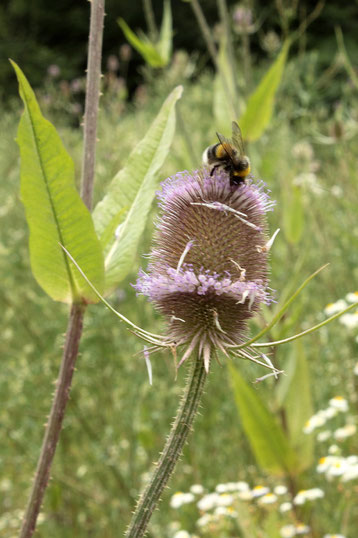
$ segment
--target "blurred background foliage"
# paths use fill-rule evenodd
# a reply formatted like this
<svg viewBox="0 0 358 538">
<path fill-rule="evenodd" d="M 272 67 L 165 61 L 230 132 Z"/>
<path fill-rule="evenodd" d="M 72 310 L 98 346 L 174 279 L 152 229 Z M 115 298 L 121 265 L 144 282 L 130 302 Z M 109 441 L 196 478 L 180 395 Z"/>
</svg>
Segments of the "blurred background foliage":
<svg viewBox="0 0 358 538">
<path fill-rule="evenodd" d="M 295 33 L 318 5 L 313 2 L 228 2 L 229 31 L 220 15 L 220 2 L 206 1 L 201 5 L 217 49 L 231 35 L 233 61 L 226 48 L 219 67 L 226 67 L 236 88 L 238 117 L 243 113 L 247 99 L 272 64 L 286 38 L 294 38 L 278 91 L 273 115 L 264 134 L 246 147 L 253 164 L 253 173 L 266 181 L 278 206 L 270 216 L 270 231 L 281 228 L 271 255 L 271 278 L 278 300 L 294 290 L 309 274 L 328 261 L 331 265 L 313 281 L 271 336 L 277 340 L 325 319 L 324 306 L 358 290 L 357 158 L 358 102 L 356 75 L 358 3 L 319 2 L 317 16 L 298 37 Z M 2 318 L 0 396 L 1 413 L 0 460 L 0 536 L 15 537 L 36 463 L 43 431 L 59 364 L 67 316 L 67 306 L 52 303 L 31 276 L 25 217 L 19 197 L 19 154 L 14 140 L 21 107 L 17 97 L 15 77 L 6 58 L 11 57 L 22 67 L 37 94 L 43 113 L 56 125 L 80 175 L 82 133 L 79 127 L 82 120 L 89 8 L 88 2 L 61 2 L 51 7 L 42 1 L 7 0 L 0 5 L 1 54 L 0 71 L 2 105 L 0 119 L 1 219 L 0 234 Z M 182 367 L 175 383 L 172 357 L 164 354 L 153 357 L 154 385 L 150 388 L 140 344 L 101 304 L 89 308 L 69 406 L 37 535 L 43 537 L 65 538 L 69 536 L 110 538 L 121 535 L 127 523 L 137 494 L 162 445 L 180 396 L 185 371 Z M 171 88 L 182 83 L 185 91 L 179 105 L 175 140 L 158 181 L 180 170 L 198 167 L 204 147 L 215 142 L 216 128 L 230 136 L 230 123 L 221 120 L 229 116 L 218 70 L 207 49 L 189 2 L 172 1 L 173 49 L 170 61 L 161 69 L 151 67 L 127 42 L 117 20 L 121 16 L 133 31 L 149 33 L 142 2 L 106 1 L 103 65 L 103 90 L 98 137 L 95 202 L 102 198 L 106 185 L 124 164 L 131 149 L 143 136 Z M 194 482 L 212 492 L 218 483 L 243 480 L 253 485 L 286 483 L 293 495 L 301 488 L 321 487 L 327 494 L 317 510 L 297 507 L 293 517 L 311 525 L 310 537 L 318 537 L 329 532 L 341 532 L 351 538 L 356 536 L 358 516 L 356 505 L 347 511 L 336 503 L 340 495 L 350 507 L 357 492 L 357 482 L 329 482 L 314 470 L 319 457 L 327 455 L 330 444 L 314 443 L 311 449 L 296 430 L 294 439 L 304 470 L 297 476 L 281 474 L 278 478 L 257 463 L 248 438 L 244 434 L 226 368 L 213 365 L 200 416 L 173 481 L 152 521 L 151 536 L 171 538 L 180 527 L 201 537 L 245 537 L 242 530 L 225 525 L 205 532 L 196 526 L 196 514 L 190 507 L 182 512 L 170 507 L 170 496 L 177 490 L 187 491 Z M 272 360 L 285 370 L 301 359 L 308 368 L 294 380 L 295 392 L 270 378 L 253 388 L 289 437 L 287 425 L 301 404 L 300 395 L 304 390 L 306 415 L 326 406 L 329 399 L 339 394 L 350 402 L 349 421 L 356 425 L 358 408 L 356 365 L 358 325 L 335 323 L 297 345 L 278 348 Z M 149 251 L 153 227 L 151 223 L 144 233 L 133 272 L 110 297 L 111 303 L 137 324 L 158 333 L 163 327 L 152 307 L 131 288 L 139 267 L 147 264 L 141 255 Z M 276 537 L 285 517 L 272 527 L 272 513 L 259 512 L 253 537 Z M 337 444 L 342 455 L 358 454 L 357 435 Z M 240 371 L 249 383 L 262 373 L 250 364 L 239 363 Z M 163 2 L 152 2 L 158 28 L 162 19 Z M 273 313 L 266 311 L 251 325 L 254 331 Z M 346 53 L 340 46 L 335 27 L 341 27 Z M 293 417 L 290 424 L 301 424 L 302 418 Z M 153 207 L 150 224 L 157 213 Z"/>
</svg>

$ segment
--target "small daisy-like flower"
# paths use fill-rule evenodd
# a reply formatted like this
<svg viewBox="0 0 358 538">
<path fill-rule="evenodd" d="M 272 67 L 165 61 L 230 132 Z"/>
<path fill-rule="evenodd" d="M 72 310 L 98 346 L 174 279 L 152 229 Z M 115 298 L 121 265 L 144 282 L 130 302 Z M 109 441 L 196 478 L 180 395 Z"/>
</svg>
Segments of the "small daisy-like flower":
<svg viewBox="0 0 358 538">
<path fill-rule="evenodd" d="M 345 458 L 337 456 L 329 456 L 325 458 L 321 458 L 326 461 L 324 461 L 318 465 L 317 470 L 319 472 L 324 472 L 328 478 L 342 476 L 348 468 Z"/>
<path fill-rule="evenodd" d="M 259 309 L 262 303 L 269 303 L 267 255 L 269 250 L 266 232 L 266 213 L 273 205 L 262 183 L 255 183 L 251 180 L 231 187 L 229 175 L 218 168 L 212 176 L 206 168 L 192 173 L 184 172 L 166 180 L 159 195 L 161 210 L 147 273 L 141 272 L 135 287 L 138 293 L 146 295 L 168 322 L 168 340 L 177 345 L 187 344 L 187 348 L 179 364 L 185 361 L 196 347 L 208 372 L 211 357 L 218 350 L 234 353 L 232 348 L 244 342 L 247 322 Z M 241 356 L 248 358 L 247 354 L 243 350 Z"/>
<path fill-rule="evenodd" d="M 185 504 L 187 504 L 193 502 L 195 498 L 193 494 L 192 493 L 188 493 L 176 492 L 172 497 L 170 502 L 170 506 L 173 508 L 178 508 Z"/>
<path fill-rule="evenodd" d="M 348 410 L 348 403 L 346 399 L 341 396 L 337 396 L 333 398 L 329 401 L 329 403 L 330 407 L 339 411 L 343 412 L 347 412 Z"/>
<path fill-rule="evenodd" d="M 189 538 L 192 536 L 185 530 L 178 530 L 173 536 L 173 538 Z"/>
<path fill-rule="evenodd" d="M 235 485 L 235 489 L 232 491 L 244 492 L 249 490 L 249 486 L 247 482 L 242 481 L 238 481 L 240 482 L 232 483 Z"/>
<path fill-rule="evenodd" d="M 323 416 L 318 414 L 312 416 L 309 420 L 307 420 L 303 429 L 303 432 L 306 434 L 312 433 L 315 429 L 320 427 L 325 424 L 326 420 L 327 419 Z"/>
<path fill-rule="evenodd" d="M 224 494 L 220 494 L 217 499 L 217 506 L 229 506 L 233 504 L 234 500 L 233 496 L 227 493 L 222 493 Z"/>
<path fill-rule="evenodd" d="M 196 495 L 200 495 L 204 493 L 204 487 L 200 484 L 193 484 L 190 488 L 190 492 Z"/>
<path fill-rule="evenodd" d="M 287 512 L 291 510 L 293 505 L 292 504 L 291 502 L 285 502 L 280 505 L 279 510 L 282 514 L 283 513 Z"/>
<path fill-rule="evenodd" d="M 267 505 L 275 503 L 277 500 L 277 495 L 276 495 L 273 493 L 267 493 L 259 498 L 258 501 L 259 504 Z"/>
<path fill-rule="evenodd" d="M 354 375 L 358 376 L 358 363 L 357 361 L 354 367 L 353 372 Z"/>
<path fill-rule="evenodd" d="M 310 527 L 301 523 L 301 524 L 296 525 L 295 528 L 296 535 L 303 535 L 309 533 L 311 529 L 310 528 Z"/>
<path fill-rule="evenodd" d="M 218 504 L 219 493 L 210 493 L 208 494 L 207 494 L 198 501 L 197 506 L 199 510 L 206 511 L 210 510 L 217 506 Z"/>
<path fill-rule="evenodd" d="M 340 534 L 326 534 L 322 537 L 325 538 L 347 538 L 344 535 Z"/>
<path fill-rule="evenodd" d="M 327 440 L 331 437 L 332 434 L 331 431 L 327 430 L 324 430 L 318 434 L 316 438 L 318 442 L 323 442 Z"/>
<path fill-rule="evenodd" d="M 327 420 L 333 418 L 338 414 L 339 410 L 338 408 L 340 404 L 339 402 L 335 403 L 334 403 L 333 407 L 329 407 L 325 409 L 318 412 L 318 416 L 320 416 Z"/>
<path fill-rule="evenodd" d="M 320 498 L 324 497 L 324 491 L 319 488 L 311 488 L 313 489 L 303 490 L 299 491 L 297 495 L 294 497 L 293 502 L 296 505 L 303 505 L 307 500 L 311 501 Z"/>
<path fill-rule="evenodd" d="M 257 498 L 267 494 L 270 491 L 268 487 L 260 485 L 256 486 L 252 489 L 252 494 L 253 498 Z"/>
<path fill-rule="evenodd" d="M 355 434 L 357 430 L 356 425 L 352 424 L 348 424 L 344 426 L 335 430 L 333 435 L 336 440 L 338 441 L 342 441 L 349 437 L 354 435 Z"/>
<path fill-rule="evenodd" d="M 353 303 L 358 302 L 358 291 L 353 292 L 349 293 L 346 296 L 346 301 L 350 303 Z"/>
<path fill-rule="evenodd" d="M 237 516 L 237 512 L 230 506 L 229 507 L 223 506 L 217 506 L 219 507 L 215 508 L 214 513 L 217 516 L 228 516 L 233 517 Z"/>
<path fill-rule="evenodd" d="M 288 490 L 286 486 L 284 485 L 276 485 L 274 489 L 274 493 L 277 495 L 284 495 L 286 494 Z"/>
<path fill-rule="evenodd" d="M 205 514 L 199 518 L 196 523 L 198 527 L 204 527 L 208 525 L 213 521 L 214 517 L 212 514 Z"/>
<path fill-rule="evenodd" d="M 346 308 L 347 308 L 347 303 L 342 299 L 340 299 L 334 303 L 330 303 L 325 306 L 324 313 L 328 316 L 330 316 L 340 312 Z"/>
<path fill-rule="evenodd" d="M 296 534 L 296 529 L 294 525 L 286 525 L 280 529 L 280 534 L 282 538 L 291 538 L 295 536 Z"/>
<path fill-rule="evenodd" d="M 353 313 L 349 313 L 343 314 L 338 321 L 349 329 L 355 329 L 358 325 L 358 310 L 357 310 Z"/>
<path fill-rule="evenodd" d="M 345 482 L 357 479 L 358 477 L 358 463 L 354 464 L 348 464 L 348 465 L 342 476 L 342 482 Z M 346 463 L 348 463 L 347 460 Z"/>
<path fill-rule="evenodd" d="M 243 491 L 239 491 L 237 495 L 240 500 L 247 501 L 251 501 L 253 498 L 253 494 L 251 490 L 241 490 Z"/>
</svg>

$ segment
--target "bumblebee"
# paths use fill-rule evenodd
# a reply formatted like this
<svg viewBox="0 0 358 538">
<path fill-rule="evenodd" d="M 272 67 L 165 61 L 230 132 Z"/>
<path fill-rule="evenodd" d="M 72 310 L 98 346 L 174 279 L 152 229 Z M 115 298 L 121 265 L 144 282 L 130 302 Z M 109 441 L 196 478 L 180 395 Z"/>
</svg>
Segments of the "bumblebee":
<svg viewBox="0 0 358 538">
<path fill-rule="evenodd" d="M 251 169 L 249 158 L 245 155 L 241 131 L 239 126 L 236 122 L 232 122 L 232 140 L 231 140 L 216 132 L 219 142 L 206 148 L 203 154 L 203 163 L 211 166 L 211 170 L 210 175 L 212 175 L 217 168 L 221 168 L 230 174 L 230 185 L 239 185 L 244 182 Z"/>
</svg>

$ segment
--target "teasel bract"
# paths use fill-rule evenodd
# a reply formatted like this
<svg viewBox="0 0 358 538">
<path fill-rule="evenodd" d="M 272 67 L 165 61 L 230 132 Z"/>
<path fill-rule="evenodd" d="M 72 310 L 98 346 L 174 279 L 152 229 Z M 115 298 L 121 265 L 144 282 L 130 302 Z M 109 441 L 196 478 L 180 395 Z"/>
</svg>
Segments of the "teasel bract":
<svg viewBox="0 0 358 538">
<path fill-rule="evenodd" d="M 268 286 L 268 243 L 266 214 L 274 205 L 263 182 L 250 179 L 238 186 L 230 186 L 229 174 L 218 168 L 212 176 L 207 168 L 191 172 L 181 172 L 163 182 L 158 196 L 160 203 L 160 212 L 147 272 L 141 271 L 135 287 L 138 293 L 146 295 L 160 313 L 166 318 L 167 324 L 166 342 L 173 347 L 187 345 L 178 366 L 187 359 L 196 347 L 208 372 L 211 359 L 219 350 L 226 355 L 234 354 L 257 361 L 263 355 L 251 356 L 242 348 L 247 332 L 247 322 L 259 309 L 262 303 L 268 304 L 272 300 Z"/>
</svg>

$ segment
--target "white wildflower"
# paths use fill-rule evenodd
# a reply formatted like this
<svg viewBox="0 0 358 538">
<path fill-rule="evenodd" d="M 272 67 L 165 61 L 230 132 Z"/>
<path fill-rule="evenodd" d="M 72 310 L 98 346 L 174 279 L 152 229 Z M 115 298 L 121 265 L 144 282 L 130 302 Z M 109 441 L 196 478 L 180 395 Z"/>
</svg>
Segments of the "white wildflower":
<svg viewBox="0 0 358 538">
<path fill-rule="evenodd" d="M 346 482 L 348 481 L 355 480 L 358 476 L 358 463 L 353 464 L 349 464 L 347 461 L 348 459 L 347 457 L 346 463 L 347 463 L 347 467 L 342 476 L 342 482 Z"/>
<path fill-rule="evenodd" d="M 181 530 L 177 532 L 173 535 L 173 538 L 189 538 L 192 536 L 188 532 L 184 530 Z"/>
<path fill-rule="evenodd" d="M 329 430 L 325 430 L 319 433 L 318 434 L 316 438 L 318 442 L 323 442 L 329 439 L 331 436 L 332 435 L 330 431 Z"/>
<path fill-rule="evenodd" d="M 206 526 L 213 521 L 214 517 L 210 514 L 205 514 L 199 518 L 196 523 L 199 527 L 204 527 Z"/>
<path fill-rule="evenodd" d="M 295 526 L 296 535 L 301 535 L 309 533 L 311 529 L 310 528 L 309 526 L 303 524 L 299 524 Z"/>
<path fill-rule="evenodd" d="M 239 499 L 245 501 L 249 501 L 253 499 L 253 494 L 251 490 L 241 490 L 243 491 L 239 491 L 237 496 L 238 496 Z"/>
<path fill-rule="evenodd" d="M 217 506 L 217 502 L 219 497 L 218 493 L 210 493 L 208 494 L 207 494 L 198 501 L 197 506 L 200 510 L 207 511 L 212 509 Z"/>
<path fill-rule="evenodd" d="M 200 495 L 204 493 L 204 487 L 200 484 L 193 484 L 190 488 L 190 492 L 194 494 L 195 495 Z"/>
<path fill-rule="evenodd" d="M 316 414 L 311 417 L 311 418 L 307 420 L 303 429 L 303 432 L 306 434 L 312 433 L 315 429 L 324 425 L 326 421 L 326 418 L 321 414 Z"/>
<path fill-rule="evenodd" d="M 259 498 L 258 501 L 259 504 L 263 504 L 267 505 L 268 504 L 272 504 L 276 502 L 277 500 L 277 495 L 276 495 L 272 493 L 267 493 Z"/>
<path fill-rule="evenodd" d="M 264 495 L 268 493 L 269 493 L 269 488 L 264 486 L 259 485 L 254 487 L 251 493 L 252 493 L 253 498 L 256 498 Z"/>
<path fill-rule="evenodd" d="M 347 312 L 349 313 L 344 314 L 339 318 L 339 322 L 345 326 L 349 329 L 355 329 L 358 325 L 358 310 L 357 310 L 353 313 Z"/>
<path fill-rule="evenodd" d="M 234 500 L 233 496 L 227 493 L 224 493 L 219 495 L 216 502 L 217 504 L 217 506 L 231 506 L 234 501 Z"/>
<path fill-rule="evenodd" d="M 280 505 L 279 510 L 282 514 L 283 513 L 290 511 L 292 508 L 292 503 L 290 502 L 285 502 Z"/>
<path fill-rule="evenodd" d="M 283 495 L 287 493 L 287 487 L 284 485 L 277 485 L 274 489 L 274 493 L 277 495 Z"/>
<path fill-rule="evenodd" d="M 173 508 L 178 508 L 185 504 L 187 504 L 193 502 L 195 498 L 193 494 L 191 493 L 176 492 L 171 498 L 170 502 L 170 506 Z"/>
<path fill-rule="evenodd" d="M 330 303 L 325 306 L 324 312 L 327 316 L 331 316 L 342 311 L 343 310 L 348 307 L 347 303 L 342 299 L 340 299 L 334 303 Z"/>
<path fill-rule="evenodd" d="M 294 525 L 286 525 L 280 529 L 280 534 L 282 538 L 291 538 L 295 536 L 296 534 L 296 529 Z"/>
<path fill-rule="evenodd" d="M 344 412 L 348 411 L 348 403 L 346 399 L 340 396 L 337 396 L 333 398 L 329 401 L 330 408 L 331 407 L 338 410 L 339 411 Z"/>
<path fill-rule="evenodd" d="M 334 435 L 333 433 L 335 439 L 339 441 L 345 440 L 347 438 L 354 435 L 355 434 L 357 429 L 355 424 L 347 424 L 346 425 L 342 427 L 335 430 Z"/>
<path fill-rule="evenodd" d="M 353 303 L 358 302 L 358 291 L 354 291 L 356 292 L 351 292 L 346 295 L 346 301 L 350 303 Z"/>
</svg>

